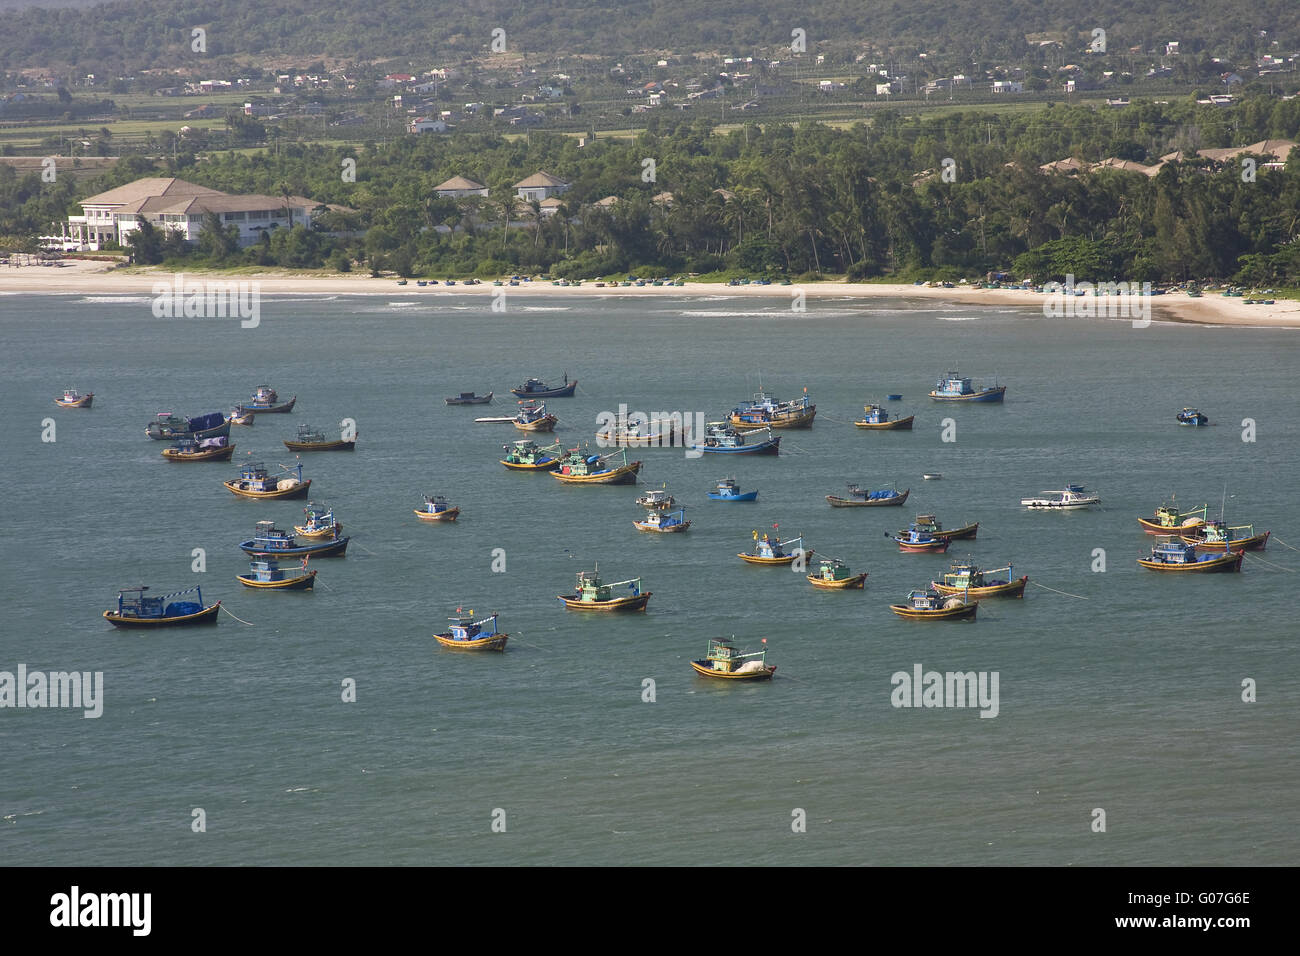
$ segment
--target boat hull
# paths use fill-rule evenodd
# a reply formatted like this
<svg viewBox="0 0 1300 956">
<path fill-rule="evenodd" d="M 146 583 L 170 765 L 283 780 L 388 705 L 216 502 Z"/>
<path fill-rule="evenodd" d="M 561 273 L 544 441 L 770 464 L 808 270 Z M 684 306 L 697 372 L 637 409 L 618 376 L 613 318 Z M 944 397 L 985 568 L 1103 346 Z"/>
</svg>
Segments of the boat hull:
<svg viewBox="0 0 1300 956">
<path fill-rule="evenodd" d="M 556 596 L 565 604 L 566 608 L 578 610 L 607 611 L 644 611 L 652 592 L 646 592 L 640 595 L 614 599 L 608 601 L 586 602 L 579 600 L 577 594 Z"/>
<path fill-rule="evenodd" d="M 827 494 L 826 499 L 832 507 L 867 507 L 900 506 L 905 503 L 910 493 L 909 489 L 895 497 L 871 500 L 854 498 L 848 499 Z"/>
<path fill-rule="evenodd" d="M 499 652 L 504 651 L 509 634 L 496 634 L 472 640 L 456 640 L 449 634 L 433 634 L 434 638 L 441 646 L 456 650 L 469 651 L 492 651 Z"/>
<path fill-rule="evenodd" d="M 254 589 L 279 590 L 308 590 L 313 589 L 315 577 L 318 571 L 312 570 L 305 574 L 275 581 L 263 581 L 246 575 L 237 575 L 237 579 L 245 586 Z"/>
<path fill-rule="evenodd" d="M 915 620 L 941 620 L 967 618 L 974 618 L 977 614 L 978 602 L 972 602 L 952 608 L 928 609 L 917 609 L 904 605 L 891 605 L 890 608 L 893 613 L 905 618 Z"/>
<path fill-rule="evenodd" d="M 414 514 L 423 521 L 430 522 L 454 522 L 460 514 L 460 508 L 450 508 L 443 511 L 432 513 L 414 508 Z"/>
<path fill-rule="evenodd" d="M 711 446 L 698 444 L 691 446 L 691 450 L 707 454 L 762 454 L 779 455 L 779 448 L 780 438 L 776 437 L 756 444 L 736 447 Z"/>
<path fill-rule="evenodd" d="M 685 531 L 690 527 L 691 521 L 686 521 L 665 526 L 655 525 L 650 525 L 644 522 L 637 521 L 633 521 L 634 526 L 640 531 L 644 532 L 663 533 L 672 533 Z"/>
<path fill-rule="evenodd" d="M 971 597 L 977 598 L 996 597 L 1010 597 L 1023 598 L 1023 594 L 1028 581 L 1028 576 L 1023 576 L 1019 579 L 1001 584 L 966 588 L 960 588 L 936 582 L 932 582 L 933 589 L 942 595 L 960 595 L 967 594 Z"/>
<path fill-rule="evenodd" d="M 157 427 L 152 423 L 146 427 L 146 434 L 149 439 L 172 441 L 183 439 L 201 440 L 216 437 L 229 437 L 230 422 L 227 418 L 222 424 L 206 429 L 201 429 L 197 431 L 177 431 Z"/>
<path fill-rule="evenodd" d="M 928 532 L 932 537 L 947 541 L 963 539 L 972 539 L 976 538 L 979 523 L 978 522 L 956 529 L 948 530 L 937 530 Z"/>
<path fill-rule="evenodd" d="M 509 469 L 524 471 L 550 471 L 555 469 L 559 464 L 559 459 L 552 459 L 543 463 L 526 463 L 512 462 L 505 460 L 500 460 L 500 463 Z"/>
<path fill-rule="evenodd" d="M 913 430 L 914 416 L 909 416 L 905 418 L 879 423 L 868 422 L 864 420 L 854 422 L 855 426 L 862 429 L 887 430 Z"/>
<path fill-rule="evenodd" d="M 900 552 L 917 553 L 945 553 L 950 545 L 950 541 L 946 539 L 937 539 L 933 541 L 921 543 L 898 541 Z"/>
<path fill-rule="evenodd" d="M 192 614 L 166 618 L 139 618 L 122 615 L 115 611 L 103 611 L 103 617 L 116 627 L 125 628 L 147 629 L 151 628 L 205 624 L 216 624 L 221 601 L 217 601 L 214 605 Z"/>
<path fill-rule="evenodd" d="M 832 581 L 811 575 L 807 576 L 808 581 L 815 587 L 822 589 L 829 590 L 864 589 L 867 573 L 860 573 L 849 578 Z"/>
<path fill-rule="evenodd" d="M 238 496 L 254 499 L 290 499 L 307 497 L 311 479 L 307 479 L 300 484 L 293 488 L 283 490 L 257 491 L 240 487 L 241 479 L 230 479 L 222 483 L 233 493 Z"/>
<path fill-rule="evenodd" d="M 1100 497 L 1091 497 L 1086 499 L 1067 502 L 1053 501 L 1049 499 L 1021 499 L 1021 506 L 1031 510 L 1047 510 L 1051 511 L 1080 510 L 1086 509 L 1100 502 Z"/>
<path fill-rule="evenodd" d="M 350 537 L 343 537 L 328 542 L 311 544 L 288 549 L 270 549 L 256 544 L 256 538 L 241 543 L 239 547 L 248 554 L 259 555 L 266 555 L 277 558 L 288 557 L 344 557 Z"/>
<path fill-rule="evenodd" d="M 738 553 L 738 557 L 750 564 L 763 565 L 790 565 L 800 557 L 809 558 L 813 555 L 814 551 L 810 549 L 802 552 L 802 555 L 794 553 L 780 557 L 766 557 L 745 553 Z"/>
<path fill-rule="evenodd" d="M 59 399 L 55 399 L 54 402 L 57 406 L 68 408 L 88 408 L 92 407 L 94 393 L 90 393 L 74 401 L 66 401 Z"/>
<path fill-rule="evenodd" d="M 572 397 L 578 383 L 576 379 L 562 387 L 537 391 L 528 391 L 522 388 L 511 389 L 511 393 L 521 398 L 528 399 L 545 399 L 561 397 Z"/>
<path fill-rule="evenodd" d="M 337 523 L 331 527 L 312 530 L 303 526 L 294 526 L 295 536 L 311 540 L 318 540 L 341 536 L 343 529 L 341 523 Z"/>
<path fill-rule="evenodd" d="M 1144 531 L 1149 534 L 1166 535 L 1180 534 L 1185 531 L 1194 530 L 1200 527 L 1205 523 L 1203 519 L 1188 519 L 1192 523 L 1173 526 L 1161 525 L 1158 520 L 1138 518 L 1138 522 Z"/>
<path fill-rule="evenodd" d="M 459 405 L 473 405 L 486 404 L 490 403 L 493 397 L 493 392 L 489 392 L 484 396 L 476 396 L 472 398 L 445 398 L 446 404 L 450 406 Z"/>
<path fill-rule="evenodd" d="M 573 484 L 623 484 L 634 483 L 642 462 L 636 461 L 609 471 L 590 475 L 581 475 L 565 474 L 560 471 L 550 471 L 551 476 L 563 482 Z"/>
<path fill-rule="evenodd" d="M 162 450 L 161 455 L 170 461 L 186 462 L 191 461 L 226 461 L 230 460 L 236 447 L 233 443 L 223 448 L 209 449 L 191 453 L 177 451 L 170 448 Z"/>
<path fill-rule="evenodd" d="M 1165 563 L 1141 558 L 1137 559 L 1139 565 L 1149 570 L 1173 573 L 1198 573 L 1239 572 L 1244 558 L 1244 551 L 1235 551 L 1216 558 L 1184 564 Z"/>
<path fill-rule="evenodd" d="M 529 432 L 552 432 L 558 420 L 556 416 L 548 415 L 534 422 L 523 423 L 516 420 L 513 422 L 516 428 L 522 431 Z"/>
<path fill-rule="evenodd" d="M 709 500 L 735 502 L 751 502 L 755 501 L 758 495 L 758 491 L 754 491 L 735 495 L 723 495 L 716 493 L 708 493 Z"/>
<path fill-rule="evenodd" d="M 730 417 L 730 425 L 738 431 L 758 430 L 767 428 L 781 429 L 807 428 L 812 426 L 816 413 L 816 406 L 812 406 L 809 410 L 798 414 L 766 421 L 746 421 L 737 416 Z"/>
<path fill-rule="evenodd" d="M 992 388 L 984 389 L 965 395 L 947 395 L 932 391 L 928 394 L 933 401 L 946 402 L 1001 403 L 1004 399 L 1006 386 L 997 386 Z"/>
<path fill-rule="evenodd" d="M 355 440 L 343 440 L 339 440 L 316 443 L 302 442 L 284 440 L 283 443 L 289 450 L 297 452 L 322 451 L 353 451 L 355 446 Z"/>
<path fill-rule="evenodd" d="M 1264 533 L 1240 539 L 1235 539 L 1228 542 L 1205 542 L 1199 538 L 1180 536 L 1184 543 L 1196 545 L 1198 550 L 1209 552 L 1225 552 L 1230 549 L 1234 551 L 1247 550 L 1265 550 L 1267 541 L 1271 532 Z"/>
<path fill-rule="evenodd" d="M 693 669 L 700 675 L 711 678 L 742 681 L 758 681 L 771 679 L 776 669 L 776 665 L 766 666 L 759 670 L 741 673 L 719 671 L 712 668 L 708 660 L 693 660 L 689 662 Z"/>
<path fill-rule="evenodd" d="M 251 412 L 257 414 L 269 414 L 288 413 L 292 411 L 296 401 L 296 395 L 287 402 L 271 405 L 265 405 L 254 403 L 243 403 L 236 407 L 242 412 Z"/>
</svg>

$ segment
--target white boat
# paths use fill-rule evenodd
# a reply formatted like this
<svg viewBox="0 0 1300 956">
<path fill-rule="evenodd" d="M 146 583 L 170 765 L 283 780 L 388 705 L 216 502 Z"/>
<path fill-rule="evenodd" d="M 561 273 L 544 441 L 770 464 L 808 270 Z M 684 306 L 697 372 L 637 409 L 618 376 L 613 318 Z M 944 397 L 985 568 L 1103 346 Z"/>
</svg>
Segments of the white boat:
<svg viewBox="0 0 1300 956">
<path fill-rule="evenodd" d="M 923 480 L 940 480 L 943 476 L 939 473 L 924 473 L 922 476 Z"/>
<path fill-rule="evenodd" d="M 1047 490 L 1041 494 L 1060 496 L 1055 498 L 1029 498 L 1021 499 L 1021 504 L 1029 509 L 1063 510 L 1074 510 L 1087 508 L 1101 500 L 1099 495 L 1087 492 L 1082 485 L 1074 484 L 1067 484 L 1066 488 L 1059 490 Z"/>
</svg>

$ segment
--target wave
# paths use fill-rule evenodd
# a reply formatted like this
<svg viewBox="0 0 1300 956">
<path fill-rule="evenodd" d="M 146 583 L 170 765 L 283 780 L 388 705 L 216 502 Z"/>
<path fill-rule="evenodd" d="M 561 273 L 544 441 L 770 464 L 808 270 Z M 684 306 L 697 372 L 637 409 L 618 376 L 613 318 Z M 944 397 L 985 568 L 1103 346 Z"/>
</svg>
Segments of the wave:
<svg viewBox="0 0 1300 956">
<path fill-rule="evenodd" d="M 130 295 L 111 295 L 89 296 L 84 297 L 76 304 L 148 304 L 154 301 L 152 296 Z"/>
</svg>

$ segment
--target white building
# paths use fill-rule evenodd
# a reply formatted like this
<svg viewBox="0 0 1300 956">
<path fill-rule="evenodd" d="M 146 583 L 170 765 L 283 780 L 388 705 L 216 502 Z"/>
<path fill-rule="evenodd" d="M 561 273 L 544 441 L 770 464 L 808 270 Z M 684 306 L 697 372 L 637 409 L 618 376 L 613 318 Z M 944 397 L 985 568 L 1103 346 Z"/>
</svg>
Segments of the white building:
<svg viewBox="0 0 1300 956">
<path fill-rule="evenodd" d="M 455 176 L 434 187 L 435 194 L 442 198 L 457 199 L 472 196 L 488 197 L 489 189 L 481 184 L 461 176 Z"/>
<path fill-rule="evenodd" d="M 528 201 L 535 200 L 539 201 L 562 194 L 571 185 L 543 171 L 539 172 L 514 184 L 519 198 Z"/>
</svg>

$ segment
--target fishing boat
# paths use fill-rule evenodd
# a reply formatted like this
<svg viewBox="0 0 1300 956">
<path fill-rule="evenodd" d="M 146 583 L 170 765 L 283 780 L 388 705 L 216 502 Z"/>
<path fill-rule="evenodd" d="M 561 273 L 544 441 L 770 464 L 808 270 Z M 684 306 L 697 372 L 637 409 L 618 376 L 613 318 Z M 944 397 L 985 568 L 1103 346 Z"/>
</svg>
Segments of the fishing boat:
<svg viewBox="0 0 1300 956">
<path fill-rule="evenodd" d="M 256 523 L 254 537 L 239 544 L 239 548 L 247 553 L 257 555 L 300 557 L 310 556 L 325 557 L 344 557 L 350 537 L 336 537 L 323 541 L 312 541 L 300 545 L 293 535 L 277 528 L 272 521 L 260 521 Z"/>
<path fill-rule="evenodd" d="M 315 540 L 339 537 L 342 533 L 342 524 L 336 520 L 333 510 L 325 505 L 309 502 L 308 506 L 303 509 L 306 517 L 305 524 L 300 526 L 294 525 L 294 531 L 300 537 Z"/>
<path fill-rule="evenodd" d="M 922 477 L 924 481 L 925 480 L 938 480 L 942 479 L 942 475 L 939 473 L 923 473 Z"/>
<path fill-rule="evenodd" d="M 239 478 L 226 480 L 222 483 L 233 493 L 239 496 L 257 499 L 287 499 L 307 497 L 311 483 L 310 479 L 302 480 L 302 464 L 296 465 L 295 469 L 285 469 L 272 476 L 262 463 L 248 463 L 243 466 Z"/>
<path fill-rule="evenodd" d="M 1193 530 L 1205 524 L 1209 504 L 1204 504 L 1198 508 L 1181 513 L 1173 504 L 1158 506 L 1152 518 L 1137 518 L 1138 522 L 1147 534 L 1170 534 Z"/>
<path fill-rule="evenodd" d="M 129 628 L 145 628 L 216 623 L 221 602 L 204 607 L 199 586 L 156 597 L 146 596 L 147 586 L 123 589 L 119 592 L 117 609 L 104 611 L 102 616 L 116 627 Z M 191 593 L 195 594 L 195 600 L 170 600 Z"/>
<path fill-rule="evenodd" d="M 516 416 L 488 416 L 474 419 L 474 423 L 505 424 L 513 424 L 516 420 Z"/>
<path fill-rule="evenodd" d="M 1177 424 L 1188 426 L 1204 426 L 1209 424 L 1209 418 L 1194 408 L 1186 407 L 1176 415 Z"/>
<path fill-rule="evenodd" d="M 241 412 L 248 411 L 265 414 L 291 412 L 296 401 L 296 395 L 286 402 L 281 402 L 278 395 L 274 389 L 267 385 L 259 385 L 250 401 L 236 406 Z"/>
<path fill-rule="evenodd" d="M 525 439 L 501 446 L 507 453 L 500 463 L 509 469 L 528 471 L 550 471 L 559 465 L 562 449 L 558 443 L 546 447 L 538 446 L 533 440 Z"/>
<path fill-rule="evenodd" d="M 986 570 L 980 568 L 969 560 L 954 561 L 949 572 L 945 573 L 942 581 L 932 582 L 931 588 L 944 595 L 967 594 L 972 597 L 1011 597 L 1022 598 L 1029 577 L 1013 578 L 1013 566 Z M 1006 576 L 998 578 L 1004 571 Z"/>
<path fill-rule="evenodd" d="M 251 411 L 243 411 L 237 405 L 226 418 L 230 425 L 245 426 L 253 426 L 255 418 L 255 413 Z"/>
<path fill-rule="evenodd" d="M 188 439 L 178 440 L 173 446 L 162 450 L 161 455 L 171 461 L 230 461 L 236 446 L 229 443 L 225 435 L 200 440 Z"/>
<path fill-rule="evenodd" d="M 353 438 L 347 440 L 341 436 L 337 439 L 327 438 L 323 432 L 305 424 L 299 424 L 296 437 L 292 440 L 284 440 L 284 444 L 289 450 L 297 452 L 307 451 L 354 450 L 355 444 L 355 432 Z"/>
<path fill-rule="evenodd" d="M 1160 539 L 1152 548 L 1150 558 L 1137 558 L 1139 565 L 1150 570 L 1176 573 L 1217 572 L 1240 572 L 1245 551 L 1229 551 L 1221 554 L 1213 552 L 1201 553 L 1195 545 L 1169 537 Z"/>
<path fill-rule="evenodd" d="M 894 487 L 872 491 L 862 489 L 855 483 L 850 483 L 847 487 L 849 494 L 848 498 L 831 495 L 824 496 L 832 507 L 863 507 L 900 506 L 905 503 L 910 493 L 910 488 L 901 493 Z"/>
<path fill-rule="evenodd" d="M 70 388 L 64 390 L 62 398 L 55 398 L 54 403 L 62 407 L 77 408 L 91 408 L 93 401 L 94 393 L 80 394 L 76 389 Z"/>
<path fill-rule="evenodd" d="M 545 399 L 563 397 L 572 397 L 578 383 L 576 379 L 570 382 L 566 372 L 564 376 L 564 385 L 559 387 L 552 387 L 536 378 L 530 378 L 522 385 L 511 389 L 512 393 L 519 397 L 529 399 Z"/>
<path fill-rule="evenodd" d="M 229 435 L 230 422 L 222 413 L 216 412 L 190 418 L 176 415 L 166 412 L 159 412 L 154 421 L 149 423 L 146 428 L 146 435 L 154 440 L 202 439 Z"/>
<path fill-rule="evenodd" d="M 1021 505 L 1034 510 L 1074 510 L 1085 509 L 1100 502 L 1100 496 L 1094 493 L 1088 493 L 1081 484 L 1068 483 L 1064 489 L 1043 491 L 1042 495 L 1053 495 L 1059 497 L 1049 498 L 1040 497 L 1021 499 Z"/>
<path fill-rule="evenodd" d="M 863 589 L 867 573 L 852 574 L 848 565 L 838 559 L 828 558 L 821 558 L 817 573 L 807 575 L 807 579 L 814 587 L 830 590 Z"/>
<path fill-rule="evenodd" d="M 546 412 L 545 403 L 534 404 L 529 402 L 520 402 L 519 413 L 514 420 L 515 427 L 521 430 L 536 432 L 551 432 L 558 421 L 557 417 Z"/>
<path fill-rule="evenodd" d="M 458 616 L 450 618 L 449 632 L 433 634 L 440 645 L 457 650 L 493 651 L 500 652 L 505 648 L 509 635 L 497 631 L 498 613 L 481 619 L 475 619 L 472 609 L 468 615 L 461 615 L 458 607 Z"/>
<path fill-rule="evenodd" d="M 575 448 L 560 460 L 557 469 L 550 472 L 551 476 L 563 482 L 573 484 L 617 484 L 634 483 L 642 463 L 638 461 L 628 462 L 626 449 L 604 456 L 596 456 Z M 617 460 L 621 454 L 621 463 Z"/>
<path fill-rule="evenodd" d="M 1005 396 L 1006 386 L 994 384 L 990 385 L 982 383 L 977 386 L 972 384 L 972 380 L 953 371 L 945 374 L 928 394 L 934 401 L 953 402 L 1002 402 Z"/>
<path fill-rule="evenodd" d="M 635 503 L 644 508 L 655 510 L 671 510 L 675 504 L 674 496 L 666 492 L 666 488 L 648 490 L 636 499 Z"/>
<path fill-rule="evenodd" d="M 577 586 L 574 594 L 556 596 L 567 608 L 586 610 L 644 611 L 652 592 L 641 592 L 641 578 L 609 583 L 602 582 L 597 569 L 577 572 Z M 631 591 L 631 595 L 614 596 L 615 589 L 626 589 Z"/>
<path fill-rule="evenodd" d="M 741 492 L 735 478 L 724 478 L 717 483 L 716 491 L 708 493 L 708 498 L 712 500 L 739 502 L 752 502 L 756 500 L 759 491 Z"/>
<path fill-rule="evenodd" d="M 459 515 L 460 511 L 459 507 L 451 507 L 443 495 L 425 495 L 425 505 L 421 508 L 413 511 L 420 520 L 428 522 L 455 521 Z"/>
<path fill-rule="evenodd" d="M 1252 550 L 1264 550 L 1271 532 L 1256 533 L 1253 525 L 1229 526 L 1222 520 L 1214 520 L 1197 527 L 1195 536 L 1180 535 L 1181 539 L 1184 543 L 1193 544 L 1201 551 L 1218 552 Z"/>
<path fill-rule="evenodd" d="M 945 530 L 933 515 L 917 515 L 915 522 L 911 523 L 910 530 L 918 530 L 945 540 L 968 539 L 975 539 L 979 525 L 978 521 L 955 529 Z M 906 533 L 900 530 L 900 534 Z"/>
<path fill-rule="evenodd" d="M 644 422 L 635 419 L 630 421 L 620 421 L 610 427 L 595 434 L 599 447 L 672 447 L 678 435 L 679 423 L 670 419 L 666 421 L 657 420 Z"/>
<path fill-rule="evenodd" d="M 686 531 L 690 527 L 691 521 L 684 519 L 684 508 L 673 511 L 663 511 L 656 509 L 648 510 L 644 519 L 632 522 L 638 531 L 647 532 L 669 533 Z"/>
<path fill-rule="evenodd" d="M 812 549 L 802 549 L 802 536 L 784 541 L 779 540 L 774 536 L 765 533 L 760 537 L 758 531 L 753 531 L 753 551 L 736 555 L 748 563 L 762 565 L 789 565 L 799 558 L 810 558 L 814 553 Z M 788 545 L 795 545 L 794 550 L 787 550 Z"/>
<path fill-rule="evenodd" d="M 806 387 L 801 398 L 793 401 L 779 402 L 769 397 L 762 391 L 757 392 L 753 400 L 743 402 L 730 412 L 729 421 L 733 428 L 743 431 L 764 428 L 807 428 L 812 425 L 816 414 L 816 406 L 809 403 Z"/>
<path fill-rule="evenodd" d="M 854 422 L 856 427 L 865 429 L 886 430 L 896 429 L 903 430 L 913 430 L 914 415 L 899 419 L 890 419 L 888 411 L 882 406 L 874 403 L 864 405 L 865 415 L 863 419 Z"/>
<path fill-rule="evenodd" d="M 906 531 L 900 531 L 897 535 L 891 536 L 886 533 L 886 537 L 892 537 L 899 547 L 899 551 L 913 553 L 943 553 L 947 551 L 950 544 L 948 539 L 938 537 L 931 533 L 914 526 Z"/>
<path fill-rule="evenodd" d="M 752 433 L 742 433 L 724 422 L 708 423 L 703 441 L 690 446 L 693 451 L 714 454 L 779 454 L 780 437 L 773 437 L 769 428 L 765 439 Z"/>
<path fill-rule="evenodd" d="M 743 653 L 738 651 L 732 642 L 727 640 L 709 640 L 705 658 L 690 661 L 692 668 L 699 674 L 706 677 L 735 680 L 770 680 L 777 669 L 775 665 L 765 665 L 766 648 L 758 652 Z"/>
<path fill-rule="evenodd" d="M 889 605 L 892 612 L 902 617 L 918 620 L 938 620 L 976 617 L 978 601 L 972 601 L 964 596 L 944 595 L 934 590 L 913 590 L 909 592 L 905 603 Z"/>
<path fill-rule="evenodd" d="M 249 573 L 237 575 L 237 579 L 246 587 L 257 589 L 300 590 L 312 590 L 317 572 L 306 568 L 307 561 L 305 557 L 299 569 L 286 569 L 280 567 L 276 558 L 270 555 L 256 555 L 251 559 Z"/>
<path fill-rule="evenodd" d="M 491 402 L 494 394 L 491 390 L 485 396 L 480 396 L 471 390 L 470 392 L 461 392 L 457 397 L 449 397 L 444 400 L 447 405 L 470 405 L 487 404 Z"/>
</svg>

